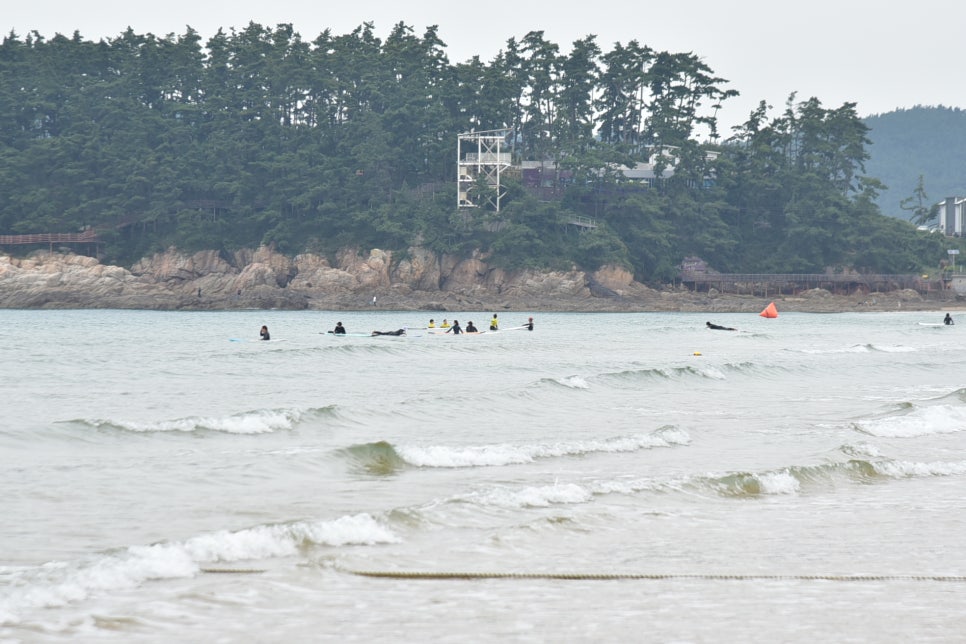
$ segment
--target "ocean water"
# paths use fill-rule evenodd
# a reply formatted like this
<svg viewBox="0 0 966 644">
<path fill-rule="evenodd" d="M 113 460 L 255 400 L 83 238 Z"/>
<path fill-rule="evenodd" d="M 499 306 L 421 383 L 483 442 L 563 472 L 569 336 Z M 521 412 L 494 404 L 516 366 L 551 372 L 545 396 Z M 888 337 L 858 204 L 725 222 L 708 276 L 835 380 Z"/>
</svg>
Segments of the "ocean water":
<svg viewBox="0 0 966 644">
<path fill-rule="evenodd" d="M 419 329 L 436 312 L 255 312 L 27 311 L 0 311 L 3 407 L 0 434 L 0 642 L 365 642 L 568 641 L 781 642 L 962 641 L 966 626 L 966 314 L 952 327 L 932 326 L 944 313 L 782 314 L 772 321 L 752 314 L 534 314 L 536 329 L 442 338 Z M 334 337 L 321 332 L 339 320 L 353 333 L 412 327 L 406 337 Z M 528 314 L 500 313 L 504 327 L 522 324 Z M 482 327 L 491 311 L 458 313 Z M 256 341 L 262 323 L 271 330 L 273 342 Z M 739 331 L 707 331 L 707 319 Z"/>
</svg>

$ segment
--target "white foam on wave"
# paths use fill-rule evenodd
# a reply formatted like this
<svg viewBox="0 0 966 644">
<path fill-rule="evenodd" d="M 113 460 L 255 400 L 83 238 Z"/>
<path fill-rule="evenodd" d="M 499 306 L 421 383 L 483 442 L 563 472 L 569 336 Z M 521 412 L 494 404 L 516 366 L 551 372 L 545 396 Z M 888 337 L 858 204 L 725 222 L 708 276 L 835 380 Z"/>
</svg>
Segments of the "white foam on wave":
<svg viewBox="0 0 966 644">
<path fill-rule="evenodd" d="M 485 505 L 511 509 L 539 507 L 547 507 L 560 504 L 575 504 L 587 502 L 591 499 L 592 494 L 588 489 L 576 484 L 556 484 L 549 486 L 528 487 L 518 490 L 514 490 L 506 488 L 499 488 L 476 494 L 461 496 L 458 500 L 465 501 L 470 501 Z"/>
<path fill-rule="evenodd" d="M 697 368 L 697 373 L 706 378 L 717 380 L 722 380 L 726 379 L 726 375 L 719 368 L 708 366 Z"/>
<path fill-rule="evenodd" d="M 953 433 L 966 430 L 966 409 L 960 405 L 935 405 L 924 407 L 918 407 L 908 413 L 865 421 L 860 421 L 855 424 L 857 428 L 864 432 L 875 436 L 887 438 L 906 438 L 937 434 Z"/>
<path fill-rule="evenodd" d="M 918 348 L 902 345 L 885 345 L 863 344 L 859 344 L 846 347 L 834 348 L 829 349 L 825 348 L 821 349 L 805 349 L 799 350 L 799 352 L 809 354 L 831 354 L 854 353 L 868 353 L 876 351 L 891 353 L 901 353 L 918 351 Z"/>
<path fill-rule="evenodd" d="M 852 353 L 869 353 L 873 348 L 869 345 L 853 345 L 848 347 L 835 348 L 831 349 L 801 349 L 799 352 L 809 354 L 829 354 Z"/>
<path fill-rule="evenodd" d="M 874 350 L 891 353 L 901 353 L 914 352 L 918 350 L 917 348 L 903 345 L 873 345 Z"/>
<path fill-rule="evenodd" d="M 267 433 L 290 429 L 300 422 L 304 414 L 303 410 L 279 409 L 263 409 L 225 416 L 194 416 L 176 419 L 151 422 L 95 420 L 89 423 L 97 427 L 108 425 L 134 432 L 175 432 L 214 431 L 237 434 L 250 434 Z"/>
<path fill-rule="evenodd" d="M 756 477 L 759 483 L 762 494 L 770 494 L 774 495 L 789 494 L 794 494 L 798 492 L 800 488 L 800 481 L 787 470 L 757 474 Z"/>
<path fill-rule="evenodd" d="M 627 452 L 651 448 L 688 444 L 691 438 L 685 431 L 674 428 L 664 428 L 653 433 L 599 440 L 561 442 L 549 444 L 526 444 L 522 445 L 504 444 L 456 447 L 448 446 L 399 446 L 395 448 L 398 455 L 411 465 L 422 467 L 450 468 L 509 465 L 530 463 L 537 459 L 570 456 L 599 452 Z"/>
<path fill-rule="evenodd" d="M 908 478 L 942 476 L 952 476 L 966 474 L 966 461 L 930 463 L 899 461 L 880 461 L 871 463 L 876 472 L 881 475 L 896 478 Z"/>
<path fill-rule="evenodd" d="M 259 526 L 234 532 L 224 531 L 194 537 L 185 541 L 130 547 L 117 552 L 78 562 L 51 562 L 35 568 L 0 569 L 0 579 L 3 583 L 0 593 L 0 622 L 16 623 L 20 620 L 18 614 L 31 609 L 63 606 L 99 593 L 134 588 L 149 580 L 190 577 L 199 573 L 204 563 L 230 562 L 296 555 L 301 547 L 315 545 L 336 546 L 396 543 L 400 540 L 392 531 L 367 513 L 330 520 Z"/>
<path fill-rule="evenodd" d="M 579 376 L 569 376 L 571 377 L 561 378 L 556 380 L 557 383 L 575 389 L 590 389 L 588 382 L 583 378 Z"/>
</svg>

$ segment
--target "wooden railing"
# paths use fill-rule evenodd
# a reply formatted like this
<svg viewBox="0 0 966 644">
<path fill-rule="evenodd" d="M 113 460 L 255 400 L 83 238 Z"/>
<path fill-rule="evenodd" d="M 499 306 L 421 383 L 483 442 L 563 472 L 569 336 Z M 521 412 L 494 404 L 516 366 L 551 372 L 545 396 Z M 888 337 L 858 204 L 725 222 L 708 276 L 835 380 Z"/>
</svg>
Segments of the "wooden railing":
<svg viewBox="0 0 966 644">
<path fill-rule="evenodd" d="M 41 243 L 95 243 L 99 241 L 96 231 L 92 229 L 79 233 L 47 233 L 16 235 L 0 235 L 0 245 L 36 244 Z"/>
<path fill-rule="evenodd" d="M 681 282 L 693 284 L 697 288 L 715 286 L 722 290 L 741 290 L 742 286 L 754 290 L 764 288 L 774 288 L 779 289 L 786 287 L 794 291 L 828 286 L 840 288 L 847 288 L 865 287 L 870 289 L 887 290 L 908 288 L 923 292 L 934 288 L 933 284 L 917 275 L 904 274 L 727 274 L 683 271 L 680 275 Z"/>
<path fill-rule="evenodd" d="M 597 226 L 596 221 L 590 217 L 582 216 L 573 216 L 568 220 L 567 224 L 574 225 L 579 227 L 588 228 L 596 228 Z"/>
</svg>

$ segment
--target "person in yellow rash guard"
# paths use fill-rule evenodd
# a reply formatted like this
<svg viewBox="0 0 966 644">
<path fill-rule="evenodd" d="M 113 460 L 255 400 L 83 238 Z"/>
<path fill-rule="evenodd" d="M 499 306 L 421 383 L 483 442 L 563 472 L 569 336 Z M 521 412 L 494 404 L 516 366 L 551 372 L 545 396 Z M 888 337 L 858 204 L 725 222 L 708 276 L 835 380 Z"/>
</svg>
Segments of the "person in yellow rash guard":
<svg viewBox="0 0 966 644">
<path fill-rule="evenodd" d="M 493 331 L 497 331 L 498 329 L 498 321 L 497 314 L 494 313 L 492 319 L 490 323 L 489 330 Z"/>
</svg>

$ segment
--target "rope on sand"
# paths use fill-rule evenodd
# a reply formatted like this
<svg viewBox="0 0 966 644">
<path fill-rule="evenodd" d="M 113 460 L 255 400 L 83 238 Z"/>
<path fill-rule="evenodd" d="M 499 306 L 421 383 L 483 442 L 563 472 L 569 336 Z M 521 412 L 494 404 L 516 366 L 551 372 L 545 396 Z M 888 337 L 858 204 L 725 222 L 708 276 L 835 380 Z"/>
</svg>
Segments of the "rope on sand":
<svg viewBox="0 0 966 644">
<path fill-rule="evenodd" d="M 350 574 L 367 577 L 395 579 L 443 580 L 462 579 L 531 579 L 608 581 L 615 580 L 663 580 L 686 579 L 713 580 L 762 581 L 788 580 L 854 582 L 887 581 L 927 581 L 965 583 L 966 576 L 928 575 L 833 575 L 829 574 L 805 575 L 688 574 L 636 573 L 520 573 L 498 572 L 437 572 L 415 571 L 375 571 L 345 570 Z"/>
</svg>

